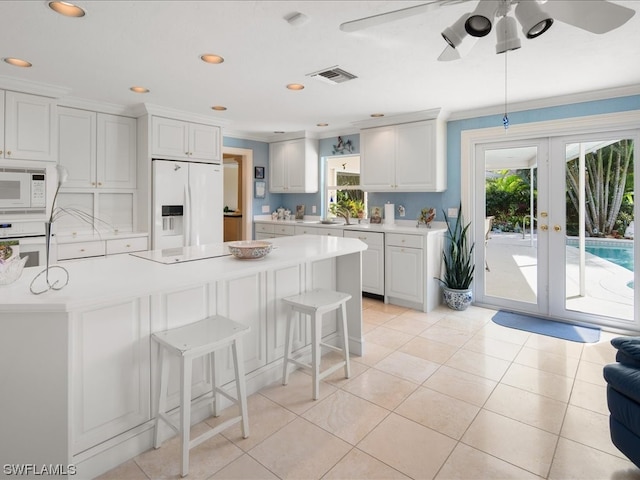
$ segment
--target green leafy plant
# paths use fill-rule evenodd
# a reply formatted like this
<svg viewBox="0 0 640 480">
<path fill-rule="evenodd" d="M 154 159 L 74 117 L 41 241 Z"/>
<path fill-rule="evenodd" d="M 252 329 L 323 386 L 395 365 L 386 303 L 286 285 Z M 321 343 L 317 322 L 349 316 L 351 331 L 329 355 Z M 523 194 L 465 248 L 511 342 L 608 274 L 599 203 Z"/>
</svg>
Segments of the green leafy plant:
<svg viewBox="0 0 640 480">
<path fill-rule="evenodd" d="M 446 214 L 443 210 L 445 220 L 447 224 L 447 236 L 448 242 L 443 252 L 443 258 L 445 269 L 444 278 L 439 280 L 444 286 L 451 289 L 462 290 L 468 289 L 473 281 L 475 266 L 473 262 L 473 252 L 475 244 L 469 242 L 467 235 L 471 223 L 463 224 L 462 210 L 460 204 L 459 214 L 452 227 Z"/>
<path fill-rule="evenodd" d="M 347 224 L 350 224 L 350 218 L 354 217 L 358 217 L 358 213 L 364 212 L 364 204 L 361 200 L 346 198 L 341 198 L 337 202 L 330 205 L 329 210 L 332 214 L 344 218 Z"/>
</svg>

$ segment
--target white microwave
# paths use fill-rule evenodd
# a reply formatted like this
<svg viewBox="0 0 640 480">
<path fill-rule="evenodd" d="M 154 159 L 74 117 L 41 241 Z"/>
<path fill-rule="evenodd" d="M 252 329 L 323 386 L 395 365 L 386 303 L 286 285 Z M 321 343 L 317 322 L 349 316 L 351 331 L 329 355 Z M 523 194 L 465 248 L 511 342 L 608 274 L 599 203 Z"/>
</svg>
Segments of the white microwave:
<svg viewBox="0 0 640 480">
<path fill-rule="evenodd" d="M 0 214 L 10 215 L 23 214 L 44 214 L 46 209 L 46 169 L 36 169 L 0 168 Z"/>
</svg>

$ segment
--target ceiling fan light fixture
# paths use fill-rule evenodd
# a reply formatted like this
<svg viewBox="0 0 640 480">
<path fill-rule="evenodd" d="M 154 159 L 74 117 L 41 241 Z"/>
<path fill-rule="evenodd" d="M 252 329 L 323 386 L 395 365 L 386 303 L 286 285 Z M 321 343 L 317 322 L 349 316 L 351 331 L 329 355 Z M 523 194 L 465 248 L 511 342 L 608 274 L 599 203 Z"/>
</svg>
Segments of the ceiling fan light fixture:
<svg viewBox="0 0 640 480">
<path fill-rule="evenodd" d="M 495 17 L 497 11 L 500 4 L 499 0 L 480 0 L 474 11 L 469 15 L 465 22 L 465 29 L 468 34 L 475 37 L 483 37 L 489 34 L 492 28 L 492 22 Z"/>
<path fill-rule="evenodd" d="M 451 26 L 446 28 L 441 34 L 445 41 L 453 48 L 457 48 L 462 42 L 467 33 L 465 29 L 465 24 L 469 14 L 464 14 Z"/>
<path fill-rule="evenodd" d="M 553 18 L 543 11 L 539 4 L 535 1 L 519 1 L 515 9 L 515 14 L 518 21 L 521 24 L 524 35 L 529 39 L 535 38 L 541 35 L 551 27 L 553 23 Z"/>
<path fill-rule="evenodd" d="M 497 40 L 496 49 L 496 53 L 500 54 L 510 50 L 515 50 L 521 47 L 521 42 L 518 36 L 516 20 L 512 17 L 504 16 L 497 22 L 496 29 Z"/>
</svg>

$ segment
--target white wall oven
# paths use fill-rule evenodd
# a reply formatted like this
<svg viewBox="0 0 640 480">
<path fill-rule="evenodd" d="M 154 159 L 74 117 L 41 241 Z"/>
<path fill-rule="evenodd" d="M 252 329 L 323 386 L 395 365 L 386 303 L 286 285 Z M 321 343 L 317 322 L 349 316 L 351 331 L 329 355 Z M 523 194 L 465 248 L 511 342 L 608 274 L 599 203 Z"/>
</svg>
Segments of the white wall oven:
<svg viewBox="0 0 640 480">
<path fill-rule="evenodd" d="M 4 222 L 0 223 L 0 246 L 5 245 L 10 246 L 13 250 L 18 252 L 19 256 L 28 258 L 25 267 L 34 266 L 43 266 L 46 262 L 46 245 L 45 238 L 44 221 L 16 221 L 14 222 Z"/>
</svg>

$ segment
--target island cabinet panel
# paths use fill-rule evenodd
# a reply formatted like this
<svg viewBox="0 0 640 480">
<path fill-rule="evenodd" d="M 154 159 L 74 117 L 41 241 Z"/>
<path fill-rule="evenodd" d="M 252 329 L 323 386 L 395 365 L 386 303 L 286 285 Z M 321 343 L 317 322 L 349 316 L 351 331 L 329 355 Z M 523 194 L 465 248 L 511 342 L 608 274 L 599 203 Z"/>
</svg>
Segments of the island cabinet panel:
<svg viewBox="0 0 640 480">
<path fill-rule="evenodd" d="M 210 303 L 210 290 L 207 283 L 193 287 L 180 289 L 153 297 L 151 312 L 151 333 L 170 329 L 193 323 L 206 317 L 211 314 Z M 193 360 L 192 385 L 192 399 L 197 397 L 211 390 L 208 367 L 204 357 Z M 180 398 L 180 371 L 179 358 L 170 358 L 169 379 L 167 403 L 169 409 L 178 407 Z M 158 363 L 158 346 L 156 342 L 151 342 L 151 351 L 153 414 L 156 414 L 159 376 Z"/>
<path fill-rule="evenodd" d="M 275 269 L 267 273 L 267 362 L 271 362 L 284 356 L 286 328 L 287 306 L 281 299 L 290 296 L 302 293 L 305 289 L 305 265 L 300 264 L 287 267 Z M 307 329 L 302 326 L 300 322 L 296 322 L 293 341 L 293 349 L 296 350 L 306 345 Z M 300 318 L 297 312 L 295 318 Z"/>
<path fill-rule="evenodd" d="M 73 404 L 72 425 L 73 453 L 77 454 L 114 436 L 144 423 L 150 419 L 149 366 L 149 341 L 150 321 L 148 296 L 119 302 L 76 312 L 71 317 L 71 340 L 72 374 L 70 378 Z"/>
<path fill-rule="evenodd" d="M 267 364 L 266 345 L 266 298 L 265 271 L 218 282 L 217 286 L 218 314 L 250 327 L 251 331 L 243 337 L 243 342 L 245 361 L 245 372 L 251 372 Z M 230 350 L 223 359 L 222 356 L 217 360 L 221 383 L 225 384 L 234 378 L 234 371 Z"/>
</svg>

